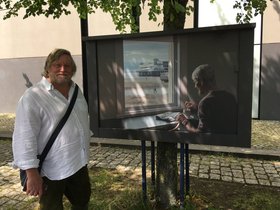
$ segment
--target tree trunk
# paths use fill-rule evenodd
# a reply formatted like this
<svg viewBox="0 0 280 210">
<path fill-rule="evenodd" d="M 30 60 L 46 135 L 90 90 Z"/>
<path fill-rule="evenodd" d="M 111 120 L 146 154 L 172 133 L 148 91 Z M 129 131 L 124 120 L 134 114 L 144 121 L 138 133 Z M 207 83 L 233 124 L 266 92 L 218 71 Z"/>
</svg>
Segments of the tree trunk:
<svg viewBox="0 0 280 210">
<path fill-rule="evenodd" d="M 172 206 L 176 204 L 177 194 L 178 173 L 177 160 L 177 143 L 172 143 L 158 142 L 157 146 L 156 171 L 156 186 L 155 195 L 157 203 L 157 204 L 163 208 L 168 208 L 166 207 Z"/>
<path fill-rule="evenodd" d="M 163 9 L 164 17 L 164 31 L 172 31 L 185 28 L 184 27 L 185 21 L 185 17 L 186 13 L 176 11 L 172 2 L 177 0 L 164 0 L 164 5 Z M 178 0 L 176 1 L 184 7 L 186 7 L 188 0 Z"/>
<path fill-rule="evenodd" d="M 177 158 L 177 143 L 172 143 L 158 142 L 157 147 L 156 170 L 157 168 L 156 181 L 156 187 L 155 194 L 157 203 L 163 208 L 167 208 L 168 207 L 176 204 L 177 196 L 178 175 Z M 185 13 L 177 13 L 173 5 L 171 0 L 164 0 L 164 31 L 172 31 L 184 28 L 185 20 Z M 186 7 L 188 0 L 177 0 L 182 6 Z"/>
<path fill-rule="evenodd" d="M 131 32 L 134 33 L 139 33 L 140 29 L 139 31 L 140 25 L 140 18 L 141 8 L 140 6 L 141 2 L 142 1 L 138 0 L 137 1 L 136 5 L 138 6 L 133 6 L 132 9 L 132 15 L 135 21 L 135 24 L 137 28 L 136 29 L 132 29 L 131 27 Z"/>
</svg>

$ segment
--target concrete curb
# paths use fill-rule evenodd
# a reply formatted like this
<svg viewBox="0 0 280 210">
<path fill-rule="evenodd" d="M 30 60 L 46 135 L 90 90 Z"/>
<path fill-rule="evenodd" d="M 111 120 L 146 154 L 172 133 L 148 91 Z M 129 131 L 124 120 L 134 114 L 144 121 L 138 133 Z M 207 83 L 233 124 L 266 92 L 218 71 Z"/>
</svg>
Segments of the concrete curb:
<svg viewBox="0 0 280 210">
<path fill-rule="evenodd" d="M 0 138 L 12 138 L 12 132 L 8 131 L 1 131 L 0 134 Z"/>
<path fill-rule="evenodd" d="M 262 150 L 250 148 L 228 147 L 223 146 L 201 145 L 195 144 L 191 144 L 190 143 L 189 148 L 190 153 L 195 153 L 216 154 L 223 154 L 241 157 L 248 158 L 262 159 L 273 160 L 278 160 L 280 159 L 280 155 L 279 151 L 267 150 Z M 129 147 L 141 147 L 141 145 L 140 140 L 126 140 L 114 139 L 96 138 L 92 137 L 94 138 L 91 138 L 91 144 L 96 145 L 116 146 Z M 148 140 L 146 143 L 146 147 L 150 147 L 150 143 Z M 179 144 L 178 147 L 179 149 Z"/>
<path fill-rule="evenodd" d="M 204 153 L 209 155 L 210 154 L 222 154 L 235 156 L 239 157 L 250 158 L 270 160 L 280 160 L 280 153 L 279 151 L 269 150 L 265 150 L 250 148 L 228 147 L 223 146 L 201 145 L 195 144 L 191 144 L 190 143 L 189 148 L 190 153 Z M 112 139 L 100 138 L 92 137 L 90 143 L 93 145 L 115 146 L 128 147 L 141 147 L 141 144 L 140 140 L 132 140 Z M 0 138 L 12 138 L 12 132 L 0 132 Z M 146 147 L 150 147 L 150 143 L 148 140 L 146 143 Z"/>
</svg>

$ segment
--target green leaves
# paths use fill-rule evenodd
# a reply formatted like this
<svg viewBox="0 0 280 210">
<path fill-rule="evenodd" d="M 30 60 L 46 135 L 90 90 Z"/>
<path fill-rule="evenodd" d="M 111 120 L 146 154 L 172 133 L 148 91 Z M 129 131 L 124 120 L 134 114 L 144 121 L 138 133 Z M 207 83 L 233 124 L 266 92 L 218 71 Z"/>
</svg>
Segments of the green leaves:
<svg viewBox="0 0 280 210">
<path fill-rule="evenodd" d="M 141 9 L 140 4 L 141 4 L 140 0 L 105 0 L 100 2 L 98 6 L 105 12 L 110 13 L 117 30 L 123 33 L 127 31 L 127 26 L 130 26 L 131 30 L 131 32 L 135 32 L 137 31 L 139 26 L 136 24 L 136 20 L 141 14 Z M 136 14 L 134 13 L 133 12 L 133 8 L 135 12 L 136 10 Z"/>
<path fill-rule="evenodd" d="M 173 6 L 174 6 L 176 12 L 179 13 L 180 12 L 184 13 L 186 10 L 186 9 L 183 5 L 176 1 L 170 1 L 173 2 Z"/>
<path fill-rule="evenodd" d="M 137 32 L 139 28 L 138 21 L 145 3 L 148 7 L 148 19 L 152 21 L 157 21 L 158 14 L 164 14 L 164 20 L 168 22 L 169 26 L 178 24 L 179 20 L 184 18 L 185 14 L 190 15 L 194 10 L 194 9 L 190 2 L 195 0 L 118 0 L 0 0 L 0 8 L 4 14 L 4 20 L 18 15 L 20 10 L 26 10 L 23 18 L 27 18 L 31 16 L 36 16 L 43 15 L 47 17 L 59 18 L 62 15 L 67 15 L 71 14 L 71 10 L 69 6 L 72 4 L 81 18 L 86 18 L 88 14 L 94 13 L 99 7 L 105 12 L 110 13 L 117 30 L 123 33 L 130 27 L 131 32 Z M 238 10 L 236 17 L 237 23 L 248 23 L 253 17 L 263 13 L 267 6 L 266 0 L 235 0 L 233 7 Z M 160 3 L 164 2 L 164 9 L 161 8 Z M 214 4 L 215 0 L 208 0 Z M 180 27 L 183 24 L 179 23 Z"/>
<path fill-rule="evenodd" d="M 236 22 L 239 23 L 249 23 L 250 21 L 253 17 L 263 13 L 267 6 L 266 1 L 267 0 L 235 0 L 235 2 L 233 6 L 234 9 L 238 9 L 239 11 L 236 16 Z"/>
<path fill-rule="evenodd" d="M 161 9 L 159 5 L 158 6 L 159 1 L 155 0 L 152 0 L 148 2 L 148 4 L 149 8 L 150 8 L 148 13 L 149 19 L 149 20 L 156 21 L 157 21 L 157 15 L 161 14 Z"/>
<path fill-rule="evenodd" d="M 69 5 L 70 1 L 68 0 L 21 0 L 14 2 L 10 0 L 2 0 L 0 6 L 3 10 L 7 10 L 4 16 L 4 20 L 12 17 L 13 16 L 18 16 L 18 14 L 19 10 L 24 9 L 25 9 L 25 13 L 23 17 L 24 19 L 33 16 L 45 15 L 46 17 L 53 16 L 53 18 L 58 18 L 63 14 L 67 15 L 71 13 L 69 9 L 67 8 Z M 79 1 L 73 1 L 76 2 L 81 2 Z"/>
</svg>

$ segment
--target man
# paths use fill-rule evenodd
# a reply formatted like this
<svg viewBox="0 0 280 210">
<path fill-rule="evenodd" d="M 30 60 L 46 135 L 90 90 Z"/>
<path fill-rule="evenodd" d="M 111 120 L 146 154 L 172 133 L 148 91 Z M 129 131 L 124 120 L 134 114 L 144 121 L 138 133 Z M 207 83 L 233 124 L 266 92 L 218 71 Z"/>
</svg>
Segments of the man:
<svg viewBox="0 0 280 210">
<path fill-rule="evenodd" d="M 80 210 L 87 209 L 91 191 L 87 165 L 89 158 L 89 141 L 91 133 L 89 127 L 88 109 L 86 101 L 80 89 L 75 104 L 69 117 L 53 144 L 42 165 L 41 174 L 37 170 L 39 162 L 37 155 L 41 154 L 53 131 L 65 112 L 73 95 L 75 84 L 72 79 L 76 71 L 76 65 L 69 51 L 62 49 L 56 49 L 48 55 L 42 75 L 43 76 L 40 82 L 26 90 L 18 103 L 16 114 L 15 126 L 13 136 L 13 143 L 14 167 L 26 170 L 27 176 L 27 187 L 26 194 L 34 196 L 39 196 L 40 209 L 44 210 L 63 209 L 63 194 L 67 197 L 72 205 L 72 209 Z"/>
<path fill-rule="evenodd" d="M 237 103 L 234 96 L 228 92 L 223 90 L 217 90 L 216 84 L 215 73 L 211 66 L 207 64 L 204 64 L 197 67 L 192 74 L 192 78 L 194 82 L 195 87 L 198 91 L 199 95 L 204 96 L 200 101 L 198 105 L 193 102 L 185 102 L 186 110 L 193 112 L 196 112 L 198 117 L 198 126 L 193 126 L 189 121 L 187 117 L 183 114 L 179 115 L 178 119 L 186 128 L 190 132 L 205 132 L 218 133 L 231 134 L 236 133 L 237 119 Z"/>
</svg>

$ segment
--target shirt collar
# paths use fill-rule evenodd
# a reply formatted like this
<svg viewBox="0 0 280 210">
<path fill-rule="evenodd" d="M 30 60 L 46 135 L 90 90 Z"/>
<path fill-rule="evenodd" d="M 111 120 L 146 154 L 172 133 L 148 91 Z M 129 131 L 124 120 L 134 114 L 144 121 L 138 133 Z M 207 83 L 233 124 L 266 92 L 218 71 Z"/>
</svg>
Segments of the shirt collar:
<svg viewBox="0 0 280 210">
<path fill-rule="evenodd" d="M 53 85 L 43 76 L 41 82 L 40 82 L 44 87 L 45 89 L 49 91 L 54 89 Z"/>
</svg>

